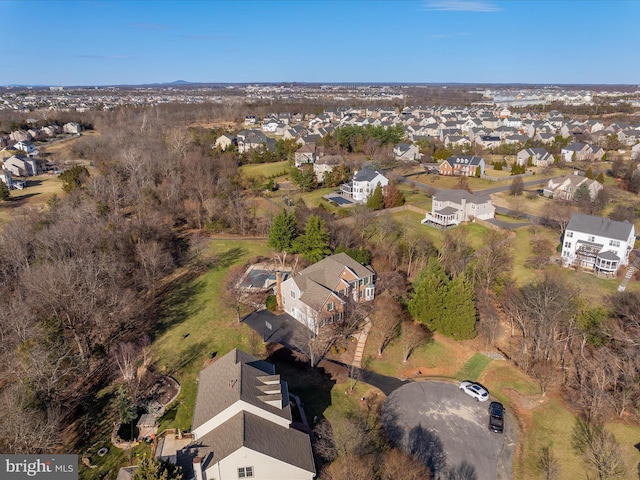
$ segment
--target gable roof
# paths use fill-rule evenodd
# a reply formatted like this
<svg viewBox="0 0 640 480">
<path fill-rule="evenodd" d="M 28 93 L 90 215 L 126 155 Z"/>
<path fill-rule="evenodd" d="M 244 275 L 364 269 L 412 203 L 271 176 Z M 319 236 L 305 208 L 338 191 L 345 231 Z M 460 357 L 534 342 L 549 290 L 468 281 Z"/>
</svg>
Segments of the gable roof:
<svg viewBox="0 0 640 480">
<path fill-rule="evenodd" d="M 260 417 L 245 411 L 241 411 L 213 430 L 181 450 L 177 452 L 177 464 L 183 467 L 185 478 L 193 478 L 193 460 L 196 456 L 201 458 L 203 470 L 206 469 L 244 447 L 310 472 L 315 472 L 315 468 L 309 435 L 297 430 L 280 426 Z"/>
<path fill-rule="evenodd" d="M 452 167 L 456 165 L 474 165 L 478 166 L 483 159 L 481 157 L 464 155 L 460 155 L 458 156 L 454 156 L 448 157 L 445 161 L 449 163 Z"/>
<path fill-rule="evenodd" d="M 461 204 L 464 198 L 468 203 L 481 204 L 488 202 L 490 199 L 489 195 L 482 195 L 474 194 L 462 189 L 448 189 L 437 192 L 433 197 L 435 201 L 449 202 L 457 204 Z"/>
<path fill-rule="evenodd" d="M 333 288 L 339 276 L 346 267 L 353 271 L 355 275 L 361 278 L 370 276 L 375 273 L 371 267 L 362 265 L 345 253 L 338 253 L 325 258 L 301 271 L 298 276 L 307 276 L 316 282 L 329 288 Z"/>
<path fill-rule="evenodd" d="M 588 215 L 580 213 L 574 213 L 571 218 L 566 230 L 576 231 L 618 240 L 624 241 L 628 240 L 634 228 L 632 224 L 627 221 L 622 222 L 613 220 L 606 218 Z"/>
<path fill-rule="evenodd" d="M 275 407 L 260 399 L 264 394 L 260 387 L 265 386 L 260 377 L 271 376 L 275 375 L 275 369 L 273 365 L 237 349 L 235 349 L 201 371 L 198 378 L 198 390 L 194 410 L 192 429 L 198 428 L 237 401 L 241 400 L 286 419 L 291 421 L 291 413 L 288 402 L 284 402 L 286 406 L 282 408 Z"/>
<path fill-rule="evenodd" d="M 379 174 L 383 176 L 380 172 L 372 170 L 365 166 L 359 171 L 354 175 L 353 181 L 363 182 L 365 181 L 369 182 L 376 178 Z"/>
</svg>

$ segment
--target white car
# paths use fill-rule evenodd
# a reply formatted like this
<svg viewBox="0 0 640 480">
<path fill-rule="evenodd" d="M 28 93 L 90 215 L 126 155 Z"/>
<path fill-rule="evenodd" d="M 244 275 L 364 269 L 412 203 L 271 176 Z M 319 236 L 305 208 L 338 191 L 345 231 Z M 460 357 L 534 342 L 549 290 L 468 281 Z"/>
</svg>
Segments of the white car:
<svg viewBox="0 0 640 480">
<path fill-rule="evenodd" d="M 483 402 L 489 400 L 489 394 L 487 390 L 479 384 L 469 381 L 464 381 L 460 384 L 459 388 L 472 397 L 477 401 L 481 401 Z"/>
</svg>

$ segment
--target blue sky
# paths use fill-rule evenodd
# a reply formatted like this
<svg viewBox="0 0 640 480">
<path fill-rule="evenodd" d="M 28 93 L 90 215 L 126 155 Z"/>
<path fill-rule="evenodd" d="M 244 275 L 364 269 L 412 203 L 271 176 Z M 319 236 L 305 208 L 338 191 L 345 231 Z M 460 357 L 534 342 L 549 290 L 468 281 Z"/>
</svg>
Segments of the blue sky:
<svg viewBox="0 0 640 480">
<path fill-rule="evenodd" d="M 0 84 L 88 85 L 135 84 L 184 80 L 194 82 L 369 82 L 570 83 L 640 84 L 640 1 L 591 1 L 384 0 L 194 1 L 52 1 L 4 1 L 0 1 L 4 45 Z"/>
</svg>

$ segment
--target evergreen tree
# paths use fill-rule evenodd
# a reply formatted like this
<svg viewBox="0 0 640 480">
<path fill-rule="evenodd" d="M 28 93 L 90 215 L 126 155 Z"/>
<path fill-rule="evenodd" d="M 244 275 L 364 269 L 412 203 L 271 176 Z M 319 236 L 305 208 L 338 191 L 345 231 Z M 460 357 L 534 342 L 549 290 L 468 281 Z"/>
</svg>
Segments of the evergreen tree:
<svg viewBox="0 0 640 480">
<path fill-rule="evenodd" d="M 305 233 L 296 239 L 293 246 L 295 252 L 299 253 L 307 260 L 314 263 L 319 261 L 332 252 L 329 246 L 329 233 L 325 227 L 324 221 L 318 215 L 310 215 L 305 226 Z"/>
<path fill-rule="evenodd" d="M 443 268 L 435 258 L 432 258 L 427 265 L 420 273 L 413 284 L 414 292 L 408 306 L 410 312 L 416 320 L 427 325 L 431 330 L 437 330 L 437 325 L 445 312 L 445 301 L 449 280 Z"/>
<path fill-rule="evenodd" d="M 133 476 L 133 480 L 183 480 L 183 476 L 181 467 L 173 465 L 168 461 L 162 461 L 152 456 L 144 455 L 140 460 Z"/>
<path fill-rule="evenodd" d="M 605 177 L 603 172 L 600 172 L 597 177 L 596 179 L 599 183 L 604 184 L 605 180 Z"/>
<path fill-rule="evenodd" d="M 67 170 L 60 174 L 58 178 L 62 179 L 63 184 L 62 188 L 66 193 L 70 193 L 73 190 L 77 188 L 81 188 L 87 181 L 90 175 L 86 167 L 81 165 L 76 165 Z"/>
<path fill-rule="evenodd" d="M 391 208 L 401 206 L 405 204 L 405 199 L 403 193 L 393 184 L 389 184 L 382 188 L 382 191 L 384 199 L 384 208 Z"/>
<path fill-rule="evenodd" d="M 373 192 L 367 200 L 366 206 L 374 210 L 379 210 L 385 208 L 384 198 L 382 190 L 382 186 L 379 182 Z"/>
<path fill-rule="evenodd" d="M 463 275 L 459 275 L 448 284 L 448 288 L 444 300 L 444 313 L 436 324 L 436 329 L 443 335 L 459 340 L 471 339 L 475 337 L 476 310 L 474 297 L 474 293 L 470 284 Z"/>
<path fill-rule="evenodd" d="M 290 252 L 292 251 L 294 242 L 298 236 L 295 217 L 293 213 L 289 213 L 283 208 L 282 212 L 275 216 L 268 234 L 268 245 L 279 251 Z"/>
<path fill-rule="evenodd" d="M 576 190 L 573 197 L 576 202 L 589 202 L 591 199 L 589 189 L 586 184 L 587 183 L 582 183 Z"/>
<path fill-rule="evenodd" d="M 593 172 L 591 168 L 592 167 L 589 167 L 586 172 L 585 175 L 585 177 L 592 180 L 595 179 L 594 173 Z"/>
<path fill-rule="evenodd" d="M 0 201 L 5 201 L 9 199 L 10 197 L 10 191 L 8 186 L 2 181 L 0 181 Z"/>
</svg>

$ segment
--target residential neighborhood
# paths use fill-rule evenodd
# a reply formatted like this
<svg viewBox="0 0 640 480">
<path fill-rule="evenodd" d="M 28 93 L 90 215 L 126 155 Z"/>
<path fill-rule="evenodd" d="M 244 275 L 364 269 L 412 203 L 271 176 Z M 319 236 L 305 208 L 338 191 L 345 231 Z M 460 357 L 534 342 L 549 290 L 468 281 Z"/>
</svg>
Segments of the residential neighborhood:
<svg viewBox="0 0 640 480">
<path fill-rule="evenodd" d="M 640 250 L 636 248 L 640 191 L 638 91 L 635 86 L 588 87 L 318 83 L 279 83 L 100 87 L 5 87 L 0 93 L 2 295 L 3 373 L 0 449 L 21 454 L 68 452 L 79 455 L 79 478 L 88 480 L 365 479 L 418 478 L 635 478 L 638 463 L 638 313 L 640 306 Z M 594 462 L 586 445 L 606 448 L 608 464 Z"/>
</svg>

